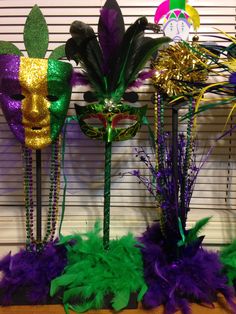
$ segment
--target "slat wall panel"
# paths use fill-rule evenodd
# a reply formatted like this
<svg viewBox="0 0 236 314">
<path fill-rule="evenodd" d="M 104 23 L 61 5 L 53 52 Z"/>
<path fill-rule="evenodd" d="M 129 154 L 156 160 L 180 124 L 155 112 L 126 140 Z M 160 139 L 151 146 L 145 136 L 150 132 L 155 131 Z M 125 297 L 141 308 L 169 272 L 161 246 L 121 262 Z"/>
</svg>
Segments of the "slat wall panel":
<svg viewBox="0 0 236 314">
<path fill-rule="evenodd" d="M 216 249 L 236 236 L 236 172 L 235 168 L 236 150 L 236 137 L 233 133 L 229 138 L 220 141 L 200 173 L 195 189 L 192 202 L 192 210 L 189 215 L 188 223 L 190 227 L 197 219 L 207 216 L 214 216 L 205 231 L 206 235 L 205 244 L 211 248 Z M 72 124 L 67 135 L 67 146 L 65 156 L 65 172 L 68 178 L 68 186 L 63 233 L 67 234 L 71 232 L 89 230 L 97 218 L 102 218 L 103 204 L 104 143 L 87 139 L 80 131 L 78 125 Z M 145 172 L 145 168 L 135 157 L 135 148 L 142 146 L 151 154 L 147 127 L 144 126 L 134 139 L 118 143 L 114 143 L 112 160 L 111 213 L 111 237 L 119 236 L 129 231 L 139 234 L 145 230 L 146 225 L 156 218 L 157 213 L 153 201 L 143 186 L 139 184 L 135 178 L 127 174 L 130 170 L 139 168 Z M 23 194 L 21 152 L 20 146 L 9 131 L 1 112 L 0 120 L 0 253 L 5 253 L 10 249 L 15 250 L 24 243 L 25 238 L 24 223 L 24 199 Z M 98 0 L 67 0 L 66 3 L 46 0 L 38 0 L 37 4 L 41 7 L 49 26 L 50 36 L 49 51 L 69 39 L 69 26 L 71 22 L 77 19 L 92 25 L 96 32 L 100 7 L 105 2 Z M 218 28 L 227 32 L 231 35 L 235 35 L 236 0 L 217 0 L 215 4 L 210 0 L 193 0 L 189 2 L 199 11 L 201 18 L 201 26 L 198 33 L 201 42 L 217 40 L 212 35 L 218 34 Z M 0 40 L 6 40 L 14 42 L 24 52 L 23 35 L 23 27 L 26 17 L 35 1 L 0 0 Z M 198 119 L 198 141 L 197 160 L 201 161 L 203 153 L 207 152 L 224 126 L 224 122 L 229 112 L 229 108 L 219 108 L 209 111 Z M 128 0 L 119 0 L 127 27 L 138 17 L 145 14 L 151 23 L 157 6 L 162 1 L 144 0 L 135 1 Z M 43 211 L 43 218 L 45 222 L 48 200 L 48 171 L 50 149 L 43 150 L 43 164 L 44 168 L 42 177 Z M 148 116 L 152 127 L 153 125 L 151 98 L 153 89 L 148 83 L 140 91 L 140 104 L 149 104 Z M 73 106 L 76 101 L 84 105 L 83 92 L 87 89 L 76 87 L 73 92 L 69 114 L 74 114 Z M 171 115 L 167 111 L 166 128 L 170 130 L 171 124 Z M 219 44 L 226 44 L 225 40 L 217 39 Z"/>
</svg>

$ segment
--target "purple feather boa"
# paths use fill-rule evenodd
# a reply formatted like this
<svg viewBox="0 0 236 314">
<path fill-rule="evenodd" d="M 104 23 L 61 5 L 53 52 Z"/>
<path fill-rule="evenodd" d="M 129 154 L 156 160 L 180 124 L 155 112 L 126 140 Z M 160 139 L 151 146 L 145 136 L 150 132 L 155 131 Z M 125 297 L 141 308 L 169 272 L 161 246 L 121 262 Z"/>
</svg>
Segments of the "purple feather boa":
<svg viewBox="0 0 236 314">
<path fill-rule="evenodd" d="M 57 246 L 57 241 L 49 243 L 39 252 L 33 247 L 31 251 L 22 248 L 17 254 L 13 255 L 10 253 L 3 258 L 0 262 L 0 271 L 3 275 L 0 281 L 0 305 L 25 304 L 45 304 L 48 300 L 50 286 L 51 280 L 60 275 L 62 272 L 66 264 L 66 259 L 65 248 L 61 246 Z"/>
<path fill-rule="evenodd" d="M 235 314 L 236 312 L 236 306 L 233 301 L 234 294 L 232 289 L 227 286 L 227 278 L 221 273 L 222 269 L 222 265 L 220 264 L 218 254 L 207 251 L 200 247 L 192 255 L 188 250 L 184 251 L 178 259 L 173 257 L 173 252 L 170 245 L 168 245 L 167 240 L 163 238 L 159 223 L 156 223 L 148 229 L 139 240 L 144 245 L 142 249 L 144 264 L 145 279 L 148 286 L 148 290 L 144 297 L 143 302 L 145 308 L 154 308 L 163 304 L 165 308 L 164 314 L 173 314 L 177 309 L 181 310 L 183 314 L 187 314 L 191 313 L 189 302 L 193 302 L 212 305 L 214 301 L 217 301 L 217 294 L 222 293 Z"/>
</svg>

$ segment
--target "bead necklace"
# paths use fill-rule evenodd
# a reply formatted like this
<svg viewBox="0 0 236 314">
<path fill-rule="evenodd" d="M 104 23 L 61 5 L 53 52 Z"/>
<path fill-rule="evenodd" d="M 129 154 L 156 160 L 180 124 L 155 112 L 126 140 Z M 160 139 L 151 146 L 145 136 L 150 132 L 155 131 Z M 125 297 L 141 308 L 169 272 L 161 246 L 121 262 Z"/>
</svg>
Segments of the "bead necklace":
<svg viewBox="0 0 236 314">
<path fill-rule="evenodd" d="M 61 140 L 60 137 L 52 144 L 51 152 L 50 173 L 49 207 L 47 217 L 46 227 L 46 231 L 44 236 L 41 242 L 37 243 L 34 234 L 34 210 L 33 187 L 33 178 L 32 155 L 32 150 L 23 145 L 22 148 L 24 179 L 24 192 L 25 198 L 26 220 L 26 245 L 28 249 L 31 249 L 35 244 L 39 247 L 43 247 L 48 241 L 53 241 L 56 229 L 56 225 L 58 216 L 58 205 L 60 189 L 60 168 L 61 164 L 60 151 Z"/>
</svg>

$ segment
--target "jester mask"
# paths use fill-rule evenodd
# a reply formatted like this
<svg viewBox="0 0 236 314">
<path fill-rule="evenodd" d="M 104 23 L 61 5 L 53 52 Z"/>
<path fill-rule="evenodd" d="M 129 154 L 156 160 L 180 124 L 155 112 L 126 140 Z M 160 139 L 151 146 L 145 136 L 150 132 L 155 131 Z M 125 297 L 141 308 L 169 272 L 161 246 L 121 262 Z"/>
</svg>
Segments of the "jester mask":
<svg viewBox="0 0 236 314">
<path fill-rule="evenodd" d="M 193 24 L 195 31 L 200 25 L 200 19 L 197 10 L 191 6 L 186 4 L 186 0 L 164 0 L 159 6 L 156 11 L 155 16 L 155 23 L 159 23 L 160 19 L 164 16 L 163 27 L 163 31 L 165 35 L 171 38 L 174 42 L 178 42 L 182 40 L 186 41 L 188 40 L 191 24 Z"/>
</svg>

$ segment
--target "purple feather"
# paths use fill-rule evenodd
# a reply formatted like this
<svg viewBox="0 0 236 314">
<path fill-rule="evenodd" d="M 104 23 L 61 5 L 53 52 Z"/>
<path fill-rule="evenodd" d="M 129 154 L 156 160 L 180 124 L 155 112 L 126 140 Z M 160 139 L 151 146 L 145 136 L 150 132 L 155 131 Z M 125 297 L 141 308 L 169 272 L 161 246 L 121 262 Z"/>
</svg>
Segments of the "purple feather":
<svg viewBox="0 0 236 314">
<path fill-rule="evenodd" d="M 51 280 L 60 275 L 62 272 L 66 264 L 66 259 L 65 248 L 57 245 L 57 241 L 47 244 L 42 250 L 38 252 L 35 247 L 32 247 L 30 251 L 22 248 L 17 254 L 13 255 L 10 253 L 3 258 L 0 262 L 0 270 L 3 275 L 0 282 L 0 305 L 6 305 L 17 304 L 20 295 L 20 304 L 45 304 L 48 300 L 49 292 Z"/>
<path fill-rule="evenodd" d="M 99 42 L 102 49 L 104 61 L 103 68 L 104 74 L 108 74 L 112 69 L 112 63 L 115 64 L 117 54 L 118 54 L 123 37 L 124 29 L 124 24 L 120 23 L 120 16 L 119 12 L 113 9 L 107 8 L 103 8 L 100 13 L 100 16 L 98 28 L 98 32 Z M 123 17 L 122 20 L 123 23 Z"/>
<path fill-rule="evenodd" d="M 72 86 L 81 85 L 85 86 L 90 84 L 89 80 L 88 79 L 85 74 L 81 73 L 82 72 L 77 72 L 73 71 L 70 83 L 71 85 Z"/>
<path fill-rule="evenodd" d="M 134 88 L 138 88 L 142 86 L 144 81 L 150 78 L 155 74 L 156 70 L 147 70 L 149 71 L 144 71 L 140 72 L 136 80 L 130 83 L 128 87 L 130 89 Z"/>
<path fill-rule="evenodd" d="M 236 73 L 232 73 L 230 76 L 229 80 L 230 84 L 236 85 Z"/>
<path fill-rule="evenodd" d="M 219 261 L 219 256 L 215 253 L 207 251 L 200 247 L 196 251 L 194 255 L 189 256 L 187 250 L 182 252 L 178 258 L 173 258 L 172 250 L 176 249 L 168 243 L 169 239 L 164 238 L 160 229 L 160 225 L 156 223 L 146 231 L 139 240 L 144 246 L 141 248 L 143 256 L 145 277 L 146 282 L 148 286 L 148 290 L 144 297 L 143 301 L 145 308 L 154 308 L 162 304 L 165 306 L 165 314 L 171 314 L 180 309 L 185 314 L 190 314 L 189 302 L 194 302 L 212 305 L 217 299 L 217 294 L 222 293 L 229 304 L 235 312 L 236 306 L 233 301 L 234 295 L 233 290 L 227 286 L 227 279 L 222 273 L 222 266 Z"/>
</svg>

